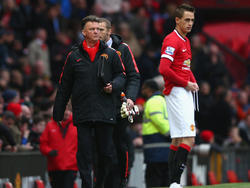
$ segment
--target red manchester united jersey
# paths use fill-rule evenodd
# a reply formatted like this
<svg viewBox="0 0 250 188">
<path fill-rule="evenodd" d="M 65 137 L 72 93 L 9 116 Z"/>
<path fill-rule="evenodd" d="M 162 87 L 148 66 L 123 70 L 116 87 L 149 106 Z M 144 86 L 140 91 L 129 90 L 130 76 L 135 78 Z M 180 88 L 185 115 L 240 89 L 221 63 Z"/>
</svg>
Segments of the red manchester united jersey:
<svg viewBox="0 0 250 188">
<path fill-rule="evenodd" d="M 177 31 L 178 30 L 174 30 L 173 32 L 166 36 L 163 42 L 162 48 L 161 51 L 161 58 L 165 58 L 169 59 L 172 63 L 171 64 L 169 68 L 172 70 L 174 76 L 176 76 L 180 78 L 179 80 L 175 79 L 171 74 L 171 76 L 163 73 L 165 72 L 161 72 L 164 78 L 165 83 L 165 87 L 164 94 L 167 95 L 171 92 L 171 90 L 174 86 L 185 87 L 186 87 L 188 81 L 196 82 L 190 69 L 191 59 L 192 59 L 190 43 L 189 39 L 187 37 L 183 38 Z M 161 61 L 161 65 L 160 67 L 168 66 L 170 65 L 164 65 L 169 63 L 170 62 Z"/>
</svg>

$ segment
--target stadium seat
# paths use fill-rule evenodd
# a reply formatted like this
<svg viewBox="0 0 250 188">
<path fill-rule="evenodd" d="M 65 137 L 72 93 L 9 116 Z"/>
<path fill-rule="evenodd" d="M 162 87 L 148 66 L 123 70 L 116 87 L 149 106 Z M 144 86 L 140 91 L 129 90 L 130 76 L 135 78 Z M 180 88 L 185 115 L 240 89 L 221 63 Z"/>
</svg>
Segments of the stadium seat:
<svg viewBox="0 0 250 188">
<path fill-rule="evenodd" d="M 215 175 L 213 171 L 209 171 L 208 174 L 208 181 L 210 185 L 219 184 L 217 180 L 216 179 Z"/>
<path fill-rule="evenodd" d="M 241 182 L 241 180 L 239 180 L 235 172 L 236 171 L 230 170 L 228 170 L 227 173 L 228 182 L 230 183 L 234 183 Z"/>
<path fill-rule="evenodd" d="M 5 182 L 3 188 L 13 188 L 13 187 L 12 183 L 8 182 Z"/>
<path fill-rule="evenodd" d="M 198 182 L 196 175 L 193 173 L 191 175 L 191 183 L 193 186 L 197 186 L 202 185 L 202 184 Z"/>
<path fill-rule="evenodd" d="M 45 188 L 45 186 L 42 180 L 35 180 L 35 188 Z"/>
<path fill-rule="evenodd" d="M 74 186 L 73 188 L 78 188 L 77 183 L 75 181 Z"/>
</svg>

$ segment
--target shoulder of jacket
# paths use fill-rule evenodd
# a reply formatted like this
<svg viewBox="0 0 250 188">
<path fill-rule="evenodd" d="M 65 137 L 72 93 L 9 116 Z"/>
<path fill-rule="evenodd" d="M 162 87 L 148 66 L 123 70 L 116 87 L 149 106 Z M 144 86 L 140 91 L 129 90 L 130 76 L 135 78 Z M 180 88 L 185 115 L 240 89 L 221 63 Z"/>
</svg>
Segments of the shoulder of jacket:
<svg viewBox="0 0 250 188">
<path fill-rule="evenodd" d="M 125 43 L 121 43 L 117 49 L 117 51 L 120 51 L 122 55 L 123 54 L 125 53 L 125 54 L 129 53 L 130 49 L 129 45 Z"/>
<path fill-rule="evenodd" d="M 81 55 L 81 53 L 79 49 L 73 49 L 75 50 L 71 50 L 68 54 L 68 56 L 72 58 L 77 57 Z"/>
<path fill-rule="evenodd" d="M 116 52 L 116 49 L 115 49 L 111 47 L 106 48 L 109 49 L 115 52 Z"/>
<path fill-rule="evenodd" d="M 124 42 L 123 41 L 120 45 L 128 47 L 130 46 L 126 43 Z"/>
<path fill-rule="evenodd" d="M 108 54 L 112 56 L 115 54 L 117 54 L 117 52 L 114 48 L 110 47 L 108 47 L 104 50 L 104 54 L 106 52 Z"/>
</svg>

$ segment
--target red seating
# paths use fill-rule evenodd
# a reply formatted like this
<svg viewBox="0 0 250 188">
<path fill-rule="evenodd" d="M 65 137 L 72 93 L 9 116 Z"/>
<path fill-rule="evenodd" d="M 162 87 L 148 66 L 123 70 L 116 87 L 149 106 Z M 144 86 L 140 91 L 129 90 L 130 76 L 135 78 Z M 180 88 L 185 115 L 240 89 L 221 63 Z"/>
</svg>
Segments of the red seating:
<svg viewBox="0 0 250 188">
<path fill-rule="evenodd" d="M 8 182 L 5 182 L 3 187 L 6 188 L 13 188 L 13 187 L 12 183 Z"/>
<path fill-rule="evenodd" d="M 227 176 L 229 183 L 234 183 L 241 182 L 243 181 L 239 180 L 235 172 L 236 171 L 231 170 L 228 170 L 227 172 Z"/>
<path fill-rule="evenodd" d="M 208 174 L 208 181 L 210 185 L 219 184 L 217 180 L 216 179 L 215 175 L 213 171 L 209 171 Z"/>
<path fill-rule="evenodd" d="M 77 184 L 76 183 L 75 181 L 74 186 L 73 188 L 78 188 Z"/>
<path fill-rule="evenodd" d="M 250 183 L 250 170 L 248 170 L 248 180 Z"/>
<path fill-rule="evenodd" d="M 198 182 L 196 175 L 193 173 L 191 175 L 191 183 L 193 186 L 197 186 L 202 185 L 202 184 Z"/>
<path fill-rule="evenodd" d="M 35 180 L 35 188 L 45 188 L 45 186 L 42 180 Z"/>
</svg>

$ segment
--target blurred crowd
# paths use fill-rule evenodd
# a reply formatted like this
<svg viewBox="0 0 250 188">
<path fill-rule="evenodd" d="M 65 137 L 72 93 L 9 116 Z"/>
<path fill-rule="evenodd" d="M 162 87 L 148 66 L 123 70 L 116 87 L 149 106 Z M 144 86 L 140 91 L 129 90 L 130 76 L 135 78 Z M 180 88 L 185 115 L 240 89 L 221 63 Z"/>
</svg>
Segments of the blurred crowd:
<svg viewBox="0 0 250 188">
<path fill-rule="evenodd" d="M 162 89 L 163 82 L 158 70 L 162 39 L 175 28 L 173 13 L 177 5 L 174 1 L 156 0 L 98 0 L 94 1 L 88 0 L 0 0 L 0 7 L 0 128 L 0 151 L 18 151 L 37 150 L 39 146 L 39 138 L 52 116 L 52 111 L 56 88 L 67 53 L 71 47 L 83 39 L 80 30 L 80 20 L 87 15 L 92 14 L 112 20 L 112 28 L 113 32 L 121 35 L 124 41 L 129 44 L 134 55 L 141 75 L 141 83 L 148 79 L 154 78 Z M 200 86 L 199 99 L 200 111 L 196 113 L 196 118 L 199 136 L 196 143 L 214 141 L 221 146 L 250 146 L 250 83 L 246 83 L 239 88 L 227 69 L 222 51 L 214 44 L 207 40 L 199 34 L 202 25 L 197 14 L 197 22 L 190 36 L 193 56 L 192 61 L 192 69 Z M 143 143 L 141 134 L 142 126 L 142 116 L 137 116 L 129 131 L 136 147 L 142 147 Z M 144 101 L 143 97 L 140 93 L 136 102 L 142 114 Z"/>
</svg>

